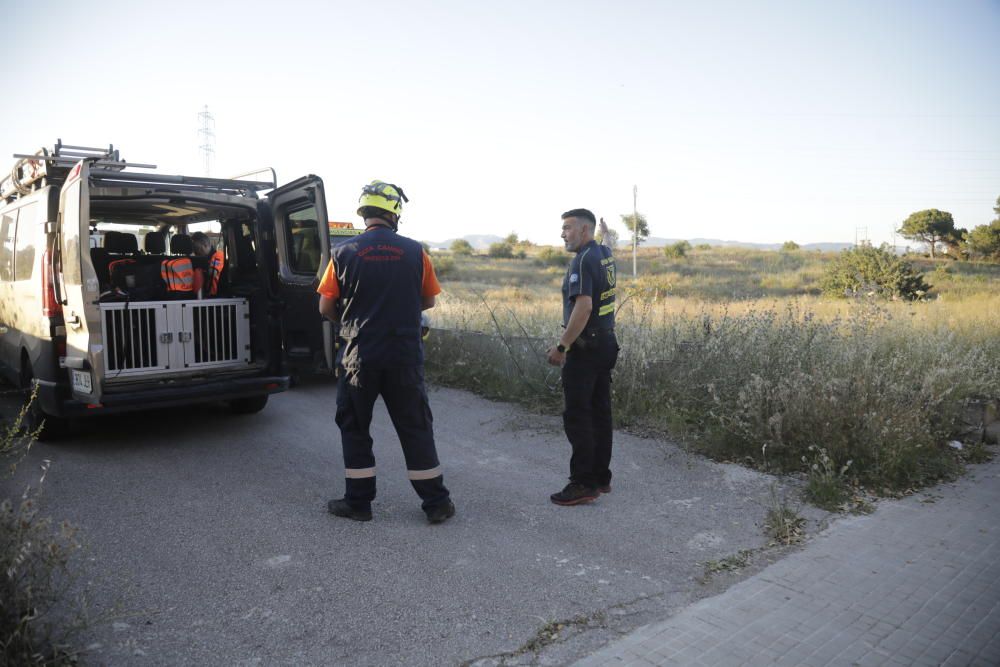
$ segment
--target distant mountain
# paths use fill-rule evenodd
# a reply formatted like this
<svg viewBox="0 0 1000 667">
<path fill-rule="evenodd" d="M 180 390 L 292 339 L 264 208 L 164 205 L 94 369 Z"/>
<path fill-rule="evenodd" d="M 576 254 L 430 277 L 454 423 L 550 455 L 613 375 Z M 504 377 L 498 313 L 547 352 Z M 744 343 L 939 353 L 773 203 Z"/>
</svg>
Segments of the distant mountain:
<svg viewBox="0 0 1000 667">
<path fill-rule="evenodd" d="M 679 239 L 670 239 L 658 237 L 648 237 L 642 245 L 652 247 L 661 247 L 675 243 L 681 240 L 686 240 L 693 246 L 706 244 L 712 246 L 749 248 L 763 250 L 779 250 L 783 244 L 777 243 L 760 243 L 701 238 Z M 853 243 L 831 242 L 821 242 L 817 243 L 800 244 L 801 248 L 805 250 L 838 251 L 853 247 Z M 618 244 L 628 246 L 627 241 L 623 240 Z"/>
<path fill-rule="evenodd" d="M 705 244 L 718 247 L 734 247 L 764 250 L 779 250 L 783 244 L 777 243 L 759 243 L 703 238 L 676 239 L 657 237 L 649 237 L 643 242 L 642 247 L 663 247 L 677 242 L 681 240 L 686 240 L 693 246 Z M 483 235 L 467 235 L 460 238 L 469 242 L 475 250 L 487 250 L 492 243 L 503 241 L 505 237 L 487 234 Z M 801 244 L 803 250 L 839 251 L 853 247 L 853 243 L 831 242 L 821 242 L 817 243 Z M 427 242 L 432 249 L 449 249 L 456 238 L 452 238 L 441 242 Z M 626 248 L 631 247 L 625 238 L 619 241 L 619 248 Z"/>
</svg>

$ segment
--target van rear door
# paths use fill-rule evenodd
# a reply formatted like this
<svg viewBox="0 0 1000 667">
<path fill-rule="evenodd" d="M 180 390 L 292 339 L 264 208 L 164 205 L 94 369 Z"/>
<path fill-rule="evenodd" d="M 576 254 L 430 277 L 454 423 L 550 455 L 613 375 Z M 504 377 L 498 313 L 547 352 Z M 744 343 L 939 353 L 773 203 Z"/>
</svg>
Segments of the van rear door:
<svg viewBox="0 0 1000 667">
<path fill-rule="evenodd" d="M 100 378 L 96 362 L 100 357 L 100 332 L 99 309 L 93 305 L 99 298 L 99 283 L 91 261 L 88 237 L 89 233 L 89 163 L 81 160 L 70 172 L 60 194 L 59 221 L 59 298 L 62 302 L 67 341 L 65 366 L 69 369 L 73 398 L 89 403 L 98 403 L 101 393 Z"/>
<path fill-rule="evenodd" d="M 330 251 L 327 227 L 327 212 L 323 182 L 318 176 L 310 175 L 271 191 L 267 196 L 274 223 L 276 248 L 278 263 L 278 292 L 284 304 L 282 315 L 283 343 L 287 362 L 292 373 L 312 372 L 325 366 L 332 357 L 332 325 L 319 315 L 316 289 L 329 261 Z"/>
</svg>

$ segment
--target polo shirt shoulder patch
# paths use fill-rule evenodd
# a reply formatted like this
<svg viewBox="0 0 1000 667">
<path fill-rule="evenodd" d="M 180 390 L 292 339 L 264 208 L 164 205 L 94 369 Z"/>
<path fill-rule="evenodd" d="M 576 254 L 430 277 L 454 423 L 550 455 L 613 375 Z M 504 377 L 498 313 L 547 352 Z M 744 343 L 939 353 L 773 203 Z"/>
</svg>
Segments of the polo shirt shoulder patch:
<svg viewBox="0 0 1000 667">
<path fill-rule="evenodd" d="M 575 283 L 579 281 L 579 274 L 575 273 L 574 273 L 570 275 L 569 280 L 570 283 Z"/>
</svg>

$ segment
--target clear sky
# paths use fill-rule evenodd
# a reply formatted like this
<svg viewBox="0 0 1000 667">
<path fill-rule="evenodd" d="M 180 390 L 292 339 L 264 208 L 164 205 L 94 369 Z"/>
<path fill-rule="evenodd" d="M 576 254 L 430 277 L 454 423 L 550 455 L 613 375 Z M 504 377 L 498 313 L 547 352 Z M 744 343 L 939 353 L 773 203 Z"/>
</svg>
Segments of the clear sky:
<svg viewBox="0 0 1000 667">
<path fill-rule="evenodd" d="M 950 211 L 961 228 L 988 223 L 1000 186 L 1000 0 L 872 0 L 768 2 L 542 1 L 226 2 L 33 2 L 4 2 L 0 59 L 7 71 L 0 108 L 0 170 L 13 152 L 31 152 L 60 138 L 69 144 L 114 145 L 131 161 L 156 163 L 164 173 L 202 174 L 197 115 L 206 104 L 216 121 L 215 177 L 273 165 L 281 183 L 310 172 L 324 178 L 331 219 L 352 221 L 361 184 L 376 178 L 400 184 L 411 199 L 400 231 L 421 240 L 438 241 L 467 234 L 516 234 L 539 243 L 559 243 L 560 212 L 583 205 L 623 230 L 618 215 L 631 212 L 633 184 L 654 236 L 770 242 L 852 241 L 861 227 L 875 243 L 891 240 L 891 232 L 909 213 L 930 207 Z"/>
</svg>

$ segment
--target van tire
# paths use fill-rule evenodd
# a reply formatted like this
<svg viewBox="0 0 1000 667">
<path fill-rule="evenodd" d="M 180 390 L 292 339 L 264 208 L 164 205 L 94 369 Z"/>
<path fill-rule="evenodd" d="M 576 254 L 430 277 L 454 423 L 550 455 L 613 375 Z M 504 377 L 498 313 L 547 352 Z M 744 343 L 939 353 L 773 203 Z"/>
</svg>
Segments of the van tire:
<svg viewBox="0 0 1000 667">
<path fill-rule="evenodd" d="M 229 403 L 231 411 L 235 414 L 252 414 L 262 411 L 267 404 L 269 396 L 266 394 L 261 395 L 231 400 Z"/>
<path fill-rule="evenodd" d="M 26 413 L 22 428 L 23 434 L 37 433 L 37 441 L 52 441 L 68 436 L 72 432 L 70 419 L 58 417 L 45 413 L 40 406 L 37 396 L 31 400 L 34 386 L 34 378 L 30 363 L 25 359 L 22 366 L 21 385 L 25 405 L 30 399 L 31 403 Z"/>
</svg>

